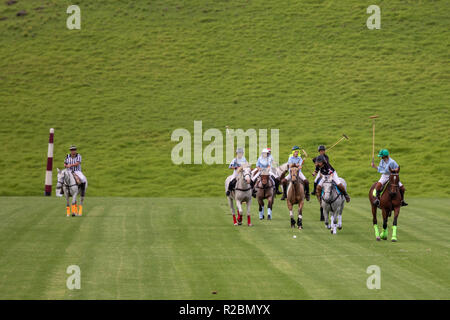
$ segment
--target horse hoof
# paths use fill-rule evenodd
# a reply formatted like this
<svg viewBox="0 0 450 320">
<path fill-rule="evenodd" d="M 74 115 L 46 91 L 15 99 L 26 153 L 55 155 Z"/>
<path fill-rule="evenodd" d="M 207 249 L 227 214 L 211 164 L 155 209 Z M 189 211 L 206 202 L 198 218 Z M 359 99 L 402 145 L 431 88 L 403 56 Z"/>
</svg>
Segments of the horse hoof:
<svg viewBox="0 0 450 320">
<path fill-rule="evenodd" d="M 301 230 L 304 228 L 302 226 L 298 226 L 298 229 Z"/>
<path fill-rule="evenodd" d="M 342 226 L 338 226 L 338 230 L 342 230 Z"/>
<path fill-rule="evenodd" d="M 234 223 L 234 226 L 238 226 L 238 223 Z"/>
<path fill-rule="evenodd" d="M 397 242 L 397 240 L 398 239 L 394 238 L 390 241 L 395 242 Z"/>
<path fill-rule="evenodd" d="M 251 227 L 252 226 L 251 222 L 249 225 L 248 223 L 248 227 Z"/>
<path fill-rule="evenodd" d="M 271 220 L 271 216 L 269 214 L 268 216 L 268 220 Z"/>
<path fill-rule="evenodd" d="M 376 241 L 380 241 L 382 239 L 380 237 L 376 237 Z"/>
</svg>

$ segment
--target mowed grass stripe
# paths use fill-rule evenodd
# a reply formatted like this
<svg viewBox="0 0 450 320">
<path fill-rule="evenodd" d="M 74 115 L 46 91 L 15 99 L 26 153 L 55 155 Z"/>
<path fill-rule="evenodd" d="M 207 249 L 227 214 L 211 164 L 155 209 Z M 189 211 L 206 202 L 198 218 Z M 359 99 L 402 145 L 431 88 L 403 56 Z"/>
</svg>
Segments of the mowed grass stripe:
<svg viewBox="0 0 450 320">
<path fill-rule="evenodd" d="M 52 198 L 0 198 L 1 218 L 9 223 L 1 229 L 2 252 L 0 297 L 7 299 L 23 298 L 52 299 L 56 298 L 73 299 L 344 299 L 440 299 L 449 298 L 448 258 L 448 220 L 441 209 L 450 204 L 448 199 L 410 199 L 410 206 L 402 209 L 399 220 L 398 242 L 375 241 L 370 210 L 367 199 L 354 198 L 344 211 L 344 229 L 333 237 L 318 219 L 317 202 L 308 202 L 304 209 L 304 231 L 289 229 L 289 216 L 285 203 L 277 200 L 272 221 L 258 221 L 257 206 L 252 207 L 253 227 L 242 226 L 234 227 L 224 198 L 88 198 L 85 205 L 85 216 L 66 219 L 64 200 Z M 66 267 L 73 264 L 79 265 L 82 273 L 82 290 L 67 290 L 66 285 Z M 373 264 L 381 266 L 382 290 L 368 290 L 366 286 L 366 268 Z M 430 219 L 423 219 L 423 211 L 432 212 Z"/>
</svg>

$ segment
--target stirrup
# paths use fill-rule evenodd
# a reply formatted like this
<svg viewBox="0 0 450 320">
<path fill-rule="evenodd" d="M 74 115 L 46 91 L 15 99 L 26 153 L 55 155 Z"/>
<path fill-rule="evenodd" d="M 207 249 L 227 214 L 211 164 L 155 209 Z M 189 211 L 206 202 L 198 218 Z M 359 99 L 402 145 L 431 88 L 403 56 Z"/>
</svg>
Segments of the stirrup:
<svg viewBox="0 0 450 320">
<path fill-rule="evenodd" d="M 401 206 L 408 206 L 408 203 L 407 203 L 403 200 L 402 199 Z"/>
</svg>

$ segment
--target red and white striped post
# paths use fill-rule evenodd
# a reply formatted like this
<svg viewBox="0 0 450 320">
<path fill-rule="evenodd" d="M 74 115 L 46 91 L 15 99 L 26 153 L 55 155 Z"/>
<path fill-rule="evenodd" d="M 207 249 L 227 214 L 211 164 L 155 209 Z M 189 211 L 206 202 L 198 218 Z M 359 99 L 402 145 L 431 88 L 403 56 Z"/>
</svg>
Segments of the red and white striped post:
<svg viewBox="0 0 450 320">
<path fill-rule="evenodd" d="M 48 153 L 47 164 L 45 180 L 45 196 L 51 196 L 52 184 L 52 171 L 53 157 L 54 143 L 53 145 L 54 137 L 54 129 L 52 128 L 51 127 L 50 131 L 48 149 Z"/>
</svg>

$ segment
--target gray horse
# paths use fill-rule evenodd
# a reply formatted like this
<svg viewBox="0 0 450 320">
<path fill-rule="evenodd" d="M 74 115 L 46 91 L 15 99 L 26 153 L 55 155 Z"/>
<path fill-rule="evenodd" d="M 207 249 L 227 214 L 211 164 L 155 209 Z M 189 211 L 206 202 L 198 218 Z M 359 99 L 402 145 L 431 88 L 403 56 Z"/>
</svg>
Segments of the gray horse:
<svg viewBox="0 0 450 320">
<path fill-rule="evenodd" d="M 87 181 L 83 190 L 77 183 L 72 173 L 70 170 L 66 169 L 61 170 L 57 167 L 57 176 L 56 195 L 59 196 L 65 195 L 67 204 L 66 205 L 66 216 L 70 216 L 70 212 L 74 216 L 81 216 L 82 214 L 84 198 L 87 187 Z M 77 206 L 77 197 L 80 193 L 80 204 L 81 205 Z M 72 195 L 72 206 L 70 206 L 69 199 Z"/>
<path fill-rule="evenodd" d="M 342 213 L 344 208 L 345 200 L 344 196 L 338 192 L 336 187 L 328 176 L 324 178 L 322 190 L 323 193 L 321 201 L 321 205 L 323 209 L 323 213 L 325 218 L 325 226 L 330 230 L 332 234 L 337 234 L 336 228 L 342 229 Z M 344 179 L 340 178 L 341 181 L 346 189 L 346 183 Z M 331 217 L 331 222 L 329 225 L 329 216 L 330 210 L 332 214 Z"/>
<path fill-rule="evenodd" d="M 247 220 L 248 226 L 252 226 L 251 222 L 250 213 L 251 202 L 252 198 L 251 177 L 251 169 L 248 163 L 243 165 L 243 166 L 238 168 L 236 174 L 236 178 L 237 180 L 235 190 L 233 190 L 229 196 L 227 196 L 228 201 L 231 211 L 233 218 L 234 225 L 241 225 L 242 221 L 243 213 L 242 204 L 244 201 L 247 205 Z M 231 176 L 225 180 L 225 189 L 228 190 L 228 185 L 231 180 Z M 235 215 L 234 200 L 236 204 L 238 216 L 237 220 Z"/>
</svg>

